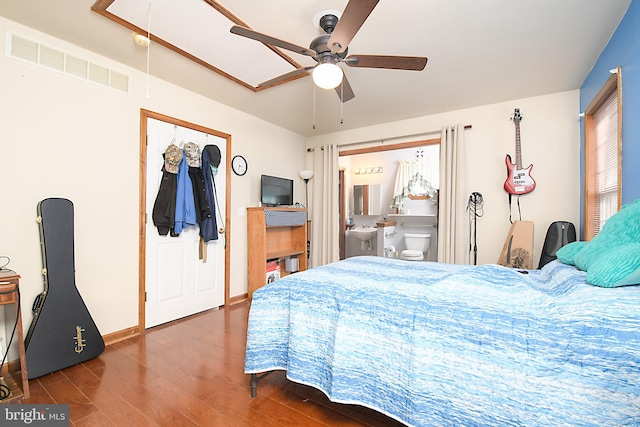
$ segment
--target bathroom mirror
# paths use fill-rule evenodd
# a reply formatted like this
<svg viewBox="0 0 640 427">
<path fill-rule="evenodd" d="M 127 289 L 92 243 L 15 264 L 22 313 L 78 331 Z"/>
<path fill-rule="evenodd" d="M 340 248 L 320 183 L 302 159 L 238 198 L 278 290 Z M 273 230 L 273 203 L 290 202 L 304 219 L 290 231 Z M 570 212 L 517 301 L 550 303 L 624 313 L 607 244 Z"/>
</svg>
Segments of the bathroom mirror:
<svg viewBox="0 0 640 427">
<path fill-rule="evenodd" d="M 372 184 L 368 185 L 353 185 L 353 215 L 380 215 L 382 210 L 381 195 L 381 184 Z"/>
</svg>

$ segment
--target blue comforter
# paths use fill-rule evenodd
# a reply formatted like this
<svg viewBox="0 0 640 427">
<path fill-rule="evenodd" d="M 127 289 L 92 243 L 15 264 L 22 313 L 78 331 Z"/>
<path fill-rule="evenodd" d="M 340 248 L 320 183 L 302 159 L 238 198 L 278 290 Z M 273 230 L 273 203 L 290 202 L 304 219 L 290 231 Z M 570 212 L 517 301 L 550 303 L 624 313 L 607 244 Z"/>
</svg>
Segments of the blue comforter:
<svg viewBox="0 0 640 427">
<path fill-rule="evenodd" d="M 409 262 L 377 257 L 355 257 L 287 276 L 254 292 L 249 319 L 245 366 L 246 374 L 286 369 L 288 379 L 320 389 L 334 402 L 359 404 L 379 411 L 412 426 L 640 426 L 640 287 L 600 288 L 586 284 L 584 273 L 555 261 L 526 274 L 498 265 L 470 266 L 423 262 Z"/>
</svg>

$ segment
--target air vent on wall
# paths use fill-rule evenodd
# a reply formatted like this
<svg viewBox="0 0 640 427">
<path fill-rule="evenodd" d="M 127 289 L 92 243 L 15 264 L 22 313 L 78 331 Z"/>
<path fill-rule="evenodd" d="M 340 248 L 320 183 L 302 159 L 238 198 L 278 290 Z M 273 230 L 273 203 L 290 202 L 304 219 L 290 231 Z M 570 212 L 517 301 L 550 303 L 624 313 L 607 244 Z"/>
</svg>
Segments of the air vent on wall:
<svg viewBox="0 0 640 427">
<path fill-rule="evenodd" d="M 9 41 L 9 56 L 22 60 L 81 79 L 86 80 L 124 92 L 129 92 L 129 76 L 82 58 L 67 53 L 63 51 L 18 35 L 8 32 L 7 37 Z"/>
</svg>

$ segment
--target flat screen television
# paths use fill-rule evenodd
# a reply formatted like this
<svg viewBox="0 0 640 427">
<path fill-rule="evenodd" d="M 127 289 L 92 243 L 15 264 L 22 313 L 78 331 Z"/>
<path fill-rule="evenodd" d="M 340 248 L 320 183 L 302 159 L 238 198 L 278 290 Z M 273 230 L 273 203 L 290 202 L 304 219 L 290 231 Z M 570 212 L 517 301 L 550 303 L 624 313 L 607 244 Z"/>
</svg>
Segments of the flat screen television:
<svg viewBox="0 0 640 427">
<path fill-rule="evenodd" d="M 261 202 L 262 206 L 289 206 L 293 205 L 293 180 L 284 178 L 265 175 L 261 175 Z"/>
</svg>

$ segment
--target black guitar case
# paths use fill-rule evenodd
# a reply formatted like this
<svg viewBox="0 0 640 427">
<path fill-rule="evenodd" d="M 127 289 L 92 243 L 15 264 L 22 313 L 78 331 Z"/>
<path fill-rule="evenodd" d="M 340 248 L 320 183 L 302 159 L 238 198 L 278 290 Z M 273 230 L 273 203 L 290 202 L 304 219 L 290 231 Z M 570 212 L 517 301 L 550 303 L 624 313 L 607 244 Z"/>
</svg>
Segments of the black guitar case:
<svg viewBox="0 0 640 427">
<path fill-rule="evenodd" d="M 40 202 L 37 207 L 43 268 L 44 290 L 36 299 L 33 305 L 34 316 L 25 339 L 25 349 L 28 379 L 32 379 L 94 358 L 101 354 L 104 349 L 104 341 L 76 287 L 75 280 L 74 251 L 74 218 L 73 203 L 67 199 L 57 198 L 48 198 Z"/>
<path fill-rule="evenodd" d="M 542 269 L 542 267 L 553 260 L 557 259 L 556 252 L 566 244 L 576 241 L 576 230 L 573 223 L 566 221 L 554 221 L 549 227 L 547 232 L 542 250 L 538 269 Z"/>
</svg>

